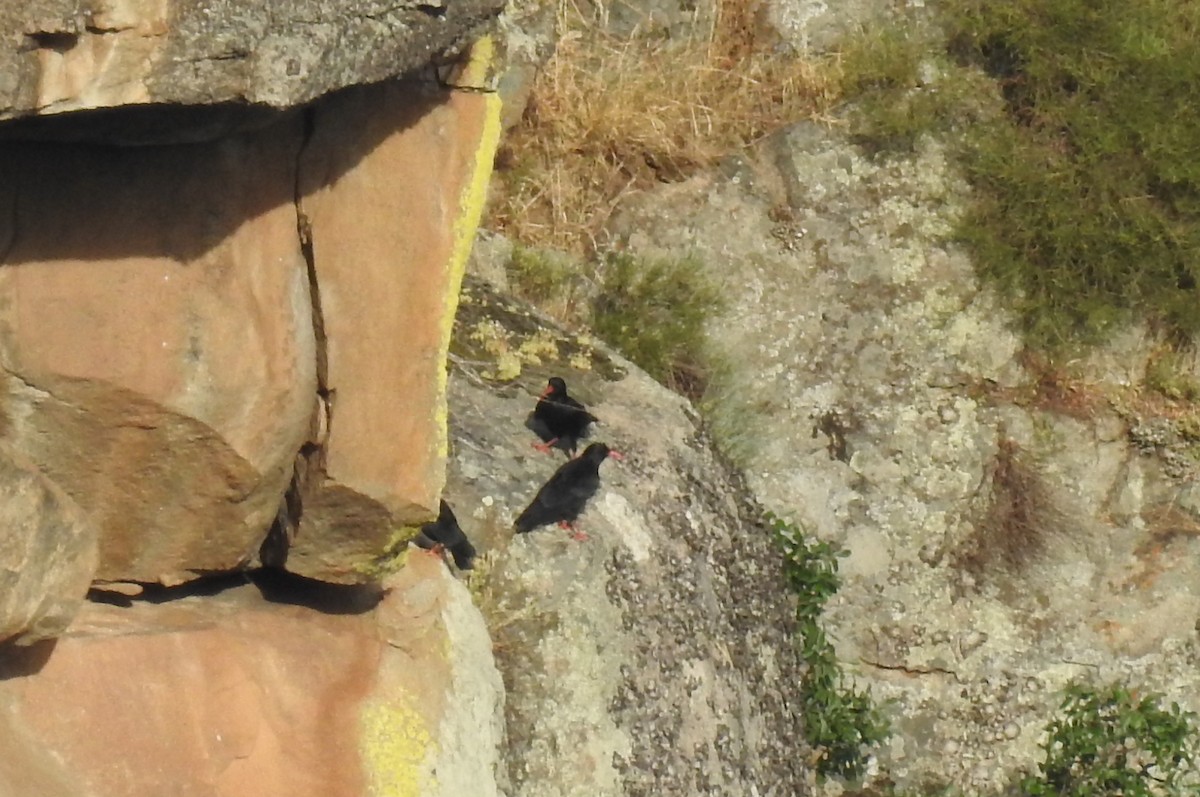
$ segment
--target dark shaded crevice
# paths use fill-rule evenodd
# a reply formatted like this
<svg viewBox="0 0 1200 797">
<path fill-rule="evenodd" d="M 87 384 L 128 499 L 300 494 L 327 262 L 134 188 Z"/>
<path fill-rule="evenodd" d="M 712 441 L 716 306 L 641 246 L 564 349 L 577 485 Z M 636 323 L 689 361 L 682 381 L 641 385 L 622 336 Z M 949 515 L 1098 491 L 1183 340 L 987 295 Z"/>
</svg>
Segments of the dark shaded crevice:
<svg viewBox="0 0 1200 797">
<path fill-rule="evenodd" d="M 307 273 L 313 330 L 316 379 L 316 399 L 308 440 L 297 453 L 289 485 L 280 503 L 276 518 L 259 550 L 259 559 L 265 567 L 285 568 L 290 547 L 298 531 L 303 511 L 303 498 L 309 484 L 319 481 L 324 475 L 323 444 L 328 436 L 332 421 L 333 392 L 328 386 L 328 367 L 327 342 L 318 275 L 316 269 L 311 221 L 303 209 L 305 155 L 314 134 L 316 110 L 310 107 L 302 112 L 303 134 L 295 157 L 293 196 L 299 245 Z"/>
<path fill-rule="evenodd" d="M 68 52 L 76 46 L 79 40 L 79 33 L 67 31 L 37 31 L 24 34 L 34 49 L 48 49 L 60 54 Z"/>
<path fill-rule="evenodd" d="M 27 645 L 22 645 L 11 641 L 0 644 L 0 681 L 8 679 L 36 675 L 47 663 L 57 644 L 57 639 L 46 639 Z"/>
<path fill-rule="evenodd" d="M 212 597 L 228 590 L 246 585 L 249 581 L 248 573 L 244 571 L 218 571 L 214 572 L 197 573 L 198 577 L 185 583 L 169 587 L 156 582 L 144 582 L 128 581 L 119 583 L 141 590 L 135 595 L 94 585 L 88 592 L 86 597 L 90 602 L 126 607 L 139 603 L 160 604 L 190 597 Z"/>
<path fill-rule="evenodd" d="M 377 583 L 347 585 L 320 581 L 273 568 L 264 568 L 251 573 L 251 579 L 265 600 L 272 603 L 302 606 L 328 615 L 353 615 L 366 613 L 375 608 L 384 596 L 385 590 Z"/>
<path fill-rule="evenodd" d="M 9 257 L 16 246 L 18 238 L 20 184 L 16 175 L 8 177 L 14 181 L 11 190 L 11 206 L 9 210 L 9 217 L 8 234 L 6 239 L 0 239 L 0 266 L 7 264 Z"/>
<path fill-rule="evenodd" d="M 163 604 L 190 597 L 216 597 L 225 592 L 253 585 L 268 603 L 302 606 L 324 614 L 337 615 L 360 614 L 372 610 L 384 596 L 384 590 L 378 584 L 348 585 L 330 583 L 295 575 L 273 566 L 250 570 L 207 574 L 181 585 L 169 587 L 154 583 L 125 582 L 141 588 L 140 594 L 132 595 L 96 588 L 88 590 L 88 601 L 126 608 L 139 604 Z"/>
</svg>

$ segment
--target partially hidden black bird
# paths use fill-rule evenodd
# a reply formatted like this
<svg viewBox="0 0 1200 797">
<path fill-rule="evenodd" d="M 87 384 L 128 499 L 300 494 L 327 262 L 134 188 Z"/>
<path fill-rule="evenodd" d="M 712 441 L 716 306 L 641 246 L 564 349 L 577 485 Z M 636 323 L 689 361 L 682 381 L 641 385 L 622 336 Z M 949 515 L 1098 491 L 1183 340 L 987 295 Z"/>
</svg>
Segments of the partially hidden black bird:
<svg viewBox="0 0 1200 797">
<path fill-rule="evenodd" d="M 449 550 L 457 567 L 461 570 L 469 570 L 473 568 L 473 561 L 476 555 L 476 550 L 462 530 L 451 508 L 445 500 L 441 500 L 438 518 L 434 521 L 423 525 L 413 541 L 421 548 L 441 556 L 442 550 Z"/>
<path fill-rule="evenodd" d="M 598 490 L 600 485 L 599 467 L 607 458 L 624 459 L 621 454 L 602 443 L 593 443 L 588 446 L 580 456 L 563 464 L 539 490 L 535 497 L 514 522 L 514 528 L 519 533 L 529 532 L 541 526 L 556 522 L 565 528 L 572 528 L 575 521 Z M 580 541 L 587 539 L 587 535 L 575 530 L 571 536 Z"/>
<path fill-rule="evenodd" d="M 533 446 L 547 453 L 553 448 L 561 449 L 568 457 L 574 456 L 579 441 L 589 435 L 589 426 L 598 420 L 583 404 L 568 394 L 565 380 L 556 376 L 550 378 L 534 409 L 526 421 L 526 426 L 544 442 Z"/>
</svg>

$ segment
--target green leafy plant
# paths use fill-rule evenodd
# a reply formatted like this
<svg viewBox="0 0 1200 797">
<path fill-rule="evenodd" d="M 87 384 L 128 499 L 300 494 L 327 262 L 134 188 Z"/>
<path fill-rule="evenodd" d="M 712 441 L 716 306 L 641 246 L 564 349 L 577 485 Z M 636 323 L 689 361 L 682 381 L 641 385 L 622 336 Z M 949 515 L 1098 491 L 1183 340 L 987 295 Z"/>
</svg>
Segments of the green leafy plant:
<svg viewBox="0 0 1200 797">
<path fill-rule="evenodd" d="M 1200 794 L 1200 781 L 1196 767 L 1200 741 L 1194 723 L 1196 716 L 1173 702 L 1168 710 L 1160 707 L 1161 695 L 1147 695 L 1140 698 L 1127 688 L 1114 684 L 1099 688 L 1082 684 L 1070 684 L 1061 707 L 1063 716 L 1052 721 L 1042 747 L 1045 757 L 1038 775 L 1025 778 L 1021 783 L 1023 793 L 1032 797 L 1182 797 Z"/>
<path fill-rule="evenodd" d="M 815 768 L 820 775 L 856 778 L 862 775 L 866 762 L 865 749 L 884 740 L 890 735 L 890 724 L 867 691 L 860 691 L 848 683 L 820 621 L 824 606 L 839 588 L 838 559 L 847 554 L 826 541 L 806 539 L 798 527 L 768 512 L 766 520 L 785 557 L 785 575 L 788 585 L 797 596 L 797 616 L 802 654 L 808 666 L 801 685 L 806 737 L 819 754 Z"/>
<path fill-rule="evenodd" d="M 602 260 L 599 291 L 592 305 L 592 327 L 599 336 L 618 348 L 630 359 L 667 386 L 693 398 L 702 394 L 705 381 L 704 357 L 706 321 L 724 307 L 718 289 L 706 276 L 702 264 L 693 257 L 681 259 L 642 259 L 626 253 L 609 253 Z"/>
</svg>

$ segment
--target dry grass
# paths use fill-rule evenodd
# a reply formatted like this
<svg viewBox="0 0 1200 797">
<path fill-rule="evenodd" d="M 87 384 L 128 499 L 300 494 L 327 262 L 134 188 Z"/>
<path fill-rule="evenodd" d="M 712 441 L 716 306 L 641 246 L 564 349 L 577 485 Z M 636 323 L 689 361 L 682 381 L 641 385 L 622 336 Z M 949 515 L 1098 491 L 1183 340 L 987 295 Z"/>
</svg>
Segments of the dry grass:
<svg viewBox="0 0 1200 797">
<path fill-rule="evenodd" d="M 677 181 L 787 123 L 824 114 L 837 94 L 837 79 L 829 65 L 778 52 L 758 41 L 756 0 L 725 0 L 707 37 L 681 42 L 647 34 L 622 39 L 611 36 L 574 6 L 560 5 L 558 13 L 559 42 L 556 52 L 535 83 L 525 118 L 511 132 L 497 160 L 500 194 L 491 209 L 490 226 L 521 242 L 586 255 L 596 250 L 597 237 L 625 194 L 662 181 Z"/>
<path fill-rule="evenodd" d="M 1018 575 L 1046 551 L 1051 541 L 1062 532 L 1065 516 L 1029 457 L 1014 440 L 1001 438 L 991 469 L 983 515 L 974 525 L 974 531 L 954 555 L 955 566 L 970 573 L 981 583 L 1000 574 Z"/>
</svg>

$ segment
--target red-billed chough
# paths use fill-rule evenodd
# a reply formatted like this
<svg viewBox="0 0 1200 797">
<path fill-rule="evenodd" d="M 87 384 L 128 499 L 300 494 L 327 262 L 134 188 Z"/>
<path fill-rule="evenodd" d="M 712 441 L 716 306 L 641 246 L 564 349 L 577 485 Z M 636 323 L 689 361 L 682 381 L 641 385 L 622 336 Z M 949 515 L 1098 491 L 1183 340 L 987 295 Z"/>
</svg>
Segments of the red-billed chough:
<svg viewBox="0 0 1200 797">
<path fill-rule="evenodd" d="M 473 561 L 476 555 L 475 549 L 461 529 L 451 508 L 446 501 L 441 500 L 438 518 L 434 521 L 423 525 L 413 541 L 420 547 L 440 555 L 442 549 L 449 550 L 454 559 L 456 566 L 461 570 L 469 570 L 473 568 Z"/>
<path fill-rule="evenodd" d="M 548 453 L 552 447 L 561 449 L 569 457 L 574 456 L 579 440 L 588 436 L 590 425 L 599 420 L 588 412 L 584 405 L 568 394 L 565 380 L 556 376 L 550 378 L 533 411 L 526 420 L 526 426 L 541 438 L 542 444 L 534 444 L 536 448 Z"/>
<path fill-rule="evenodd" d="M 593 443 L 587 447 L 580 456 L 563 464 L 540 489 L 532 501 L 513 523 L 517 533 L 525 533 L 544 525 L 557 522 L 567 528 L 571 528 L 573 523 L 583 511 L 588 501 L 597 491 L 600 485 L 599 468 L 601 463 L 610 456 L 616 459 L 623 458 L 621 454 L 602 443 Z M 575 533 L 576 539 L 586 539 L 586 535 Z"/>
</svg>

